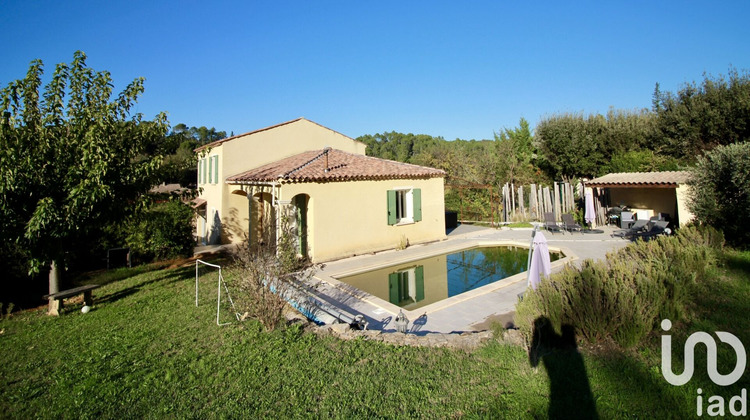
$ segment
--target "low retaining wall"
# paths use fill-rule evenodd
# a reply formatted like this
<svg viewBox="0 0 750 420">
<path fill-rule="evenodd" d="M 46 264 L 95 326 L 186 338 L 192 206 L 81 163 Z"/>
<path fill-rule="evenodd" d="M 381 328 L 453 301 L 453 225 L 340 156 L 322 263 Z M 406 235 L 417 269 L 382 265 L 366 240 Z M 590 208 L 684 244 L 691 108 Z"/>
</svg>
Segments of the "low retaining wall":
<svg viewBox="0 0 750 420">
<path fill-rule="evenodd" d="M 472 351 L 494 339 L 512 345 L 525 347 L 525 342 L 518 330 L 504 330 L 502 337 L 495 337 L 492 331 L 453 333 L 430 333 L 419 335 L 409 333 L 385 332 L 377 330 L 359 330 L 353 329 L 347 324 L 334 324 L 313 327 L 316 334 L 323 336 L 333 336 L 345 340 L 362 339 L 376 341 L 398 346 L 406 346 L 440 348 L 447 348 L 457 350 Z"/>
</svg>

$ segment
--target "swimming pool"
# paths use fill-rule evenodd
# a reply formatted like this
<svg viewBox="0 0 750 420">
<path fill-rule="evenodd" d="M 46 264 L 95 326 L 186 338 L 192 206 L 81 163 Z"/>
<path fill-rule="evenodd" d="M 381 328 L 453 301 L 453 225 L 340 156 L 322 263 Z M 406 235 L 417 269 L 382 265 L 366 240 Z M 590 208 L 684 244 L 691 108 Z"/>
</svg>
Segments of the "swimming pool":
<svg viewBox="0 0 750 420">
<path fill-rule="evenodd" d="M 502 280 L 527 270 L 528 248 L 515 246 L 495 246 L 493 247 L 477 247 L 451 253 L 438 255 L 340 278 L 338 280 L 406 310 L 413 310 Z M 550 252 L 551 262 L 562 258 L 562 254 Z"/>
</svg>

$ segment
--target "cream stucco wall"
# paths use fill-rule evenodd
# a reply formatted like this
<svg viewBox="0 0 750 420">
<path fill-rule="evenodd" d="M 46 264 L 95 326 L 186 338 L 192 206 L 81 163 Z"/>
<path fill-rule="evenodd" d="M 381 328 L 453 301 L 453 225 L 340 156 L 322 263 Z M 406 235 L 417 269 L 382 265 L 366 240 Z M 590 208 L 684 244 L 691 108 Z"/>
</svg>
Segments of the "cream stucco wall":
<svg viewBox="0 0 750 420">
<path fill-rule="evenodd" d="M 249 212 L 250 205 L 248 201 L 247 193 L 238 186 L 227 186 L 226 190 L 228 191 L 226 203 L 227 209 L 223 223 L 223 231 L 222 242 L 227 243 L 227 242 L 234 243 L 248 240 Z"/>
<path fill-rule="evenodd" d="M 313 261 L 320 262 L 371 252 L 398 247 L 403 237 L 411 244 L 445 239 L 444 191 L 443 178 L 426 179 L 314 183 L 286 184 L 280 188 L 279 200 L 291 200 L 296 194 L 306 194 L 310 197 L 308 207 L 308 252 Z M 422 211 L 422 221 L 401 225 L 388 225 L 387 190 L 417 188 L 421 189 Z"/>
<path fill-rule="evenodd" d="M 225 157 L 220 179 L 225 179 L 230 176 L 307 151 L 329 147 L 352 153 L 364 155 L 366 145 L 308 120 L 302 119 L 294 122 L 244 136 L 240 136 L 224 143 L 214 149 L 222 148 Z"/>
<path fill-rule="evenodd" d="M 662 213 L 668 214 L 673 222 L 679 222 L 680 226 L 692 220 L 693 216 L 686 207 L 686 195 L 688 186 L 683 185 L 676 188 L 618 188 L 610 187 L 610 203 L 615 206 L 623 204 L 636 209 L 649 209 L 653 210 L 653 214 Z"/>
<path fill-rule="evenodd" d="M 211 157 L 218 156 L 219 177 L 210 181 L 207 173 L 205 177 L 205 182 L 201 183 L 201 160 L 199 160 L 199 170 L 198 185 L 200 193 L 198 197 L 206 200 L 206 207 L 205 212 L 206 220 L 202 222 L 200 215 L 196 227 L 198 230 L 197 235 L 206 243 L 216 243 L 221 242 L 221 233 L 219 227 L 225 218 L 224 210 L 225 206 L 224 202 L 223 191 L 225 187 L 221 174 L 221 170 L 223 165 L 222 150 L 218 148 L 205 153 L 199 153 L 199 159 L 205 159 L 206 163 L 205 168 L 208 173 L 208 161 Z"/>
<path fill-rule="evenodd" d="M 687 205 L 689 190 L 690 192 L 690 186 L 686 185 L 680 185 L 676 190 L 677 203 L 679 220 L 680 225 L 683 225 L 692 221 L 695 217 L 693 213 L 689 210 Z"/>
<path fill-rule="evenodd" d="M 198 184 L 200 191 L 199 197 L 206 200 L 206 233 L 204 237 L 203 227 L 204 223 L 199 215 L 196 225 L 197 237 L 203 237 L 206 243 L 227 243 L 238 242 L 246 239 L 236 227 L 244 225 L 246 234 L 249 216 L 246 209 L 247 198 L 231 193 L 241 187 L 225 184 L 224 180 L 228 177 L 288 157 L 304 152 L 329 147 L 353 153 L 364 155 L 366 145 L 336 132 L 305 119 L 301 119 L 279 126 L 237 137 L 199 152 L 199 157 L 208 159 L 213 156 L 218 156 L 218 180 L 208 183 L 208 175 L 204 184 L 199 177 Z"/>
<path fill-rule="evenodd" d="M 610 188 L 610 200 L 613 205 L 619 205 L 623 204 L 635 209 L 652 209 L 654 214 L 661 213 L 668 213 L 673 220 L 675 218 L 676 206 L 676 197 L 674 188 Z"/>
</svg>

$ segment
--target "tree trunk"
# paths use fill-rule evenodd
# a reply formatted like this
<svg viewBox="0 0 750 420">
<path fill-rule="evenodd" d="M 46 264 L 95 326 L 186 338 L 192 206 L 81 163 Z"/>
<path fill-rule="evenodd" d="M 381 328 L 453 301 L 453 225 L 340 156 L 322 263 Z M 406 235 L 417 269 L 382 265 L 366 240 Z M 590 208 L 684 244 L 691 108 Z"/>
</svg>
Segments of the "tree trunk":
<svg viewBox="0 0 750 420">
<path fill-rule="evenodd" d="M 50 265 L 49 280 L 49 294 L 56 293 L 60 291 L 60 287 L 62 274 L 62 268 L 59 260 L 53 260 Z M 53 299 L 49 299 L 49 313 L 58 312 L 57 301 Z"/>
</svg>

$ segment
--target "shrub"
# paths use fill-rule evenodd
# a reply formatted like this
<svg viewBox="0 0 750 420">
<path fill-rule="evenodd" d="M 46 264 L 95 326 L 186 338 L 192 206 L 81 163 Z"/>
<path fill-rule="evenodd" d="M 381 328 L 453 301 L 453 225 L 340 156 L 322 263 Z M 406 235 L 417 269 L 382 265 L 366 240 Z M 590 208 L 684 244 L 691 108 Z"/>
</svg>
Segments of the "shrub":
<svg viewBox="0 0 750 420">
<path fill-rule="evenodd" d="M 635 172 L 670 171 L 680 170 L 679 161 L 673 157 L 660 155 L 651 150 L 643 149 L 645 150 L 631 150 L 624 152 L 615 153 L 608 164 L 604 165 L 600 173 Z"/>
<path fill-rule="evenodd" d="M 576 207 L 575 209 L 570 212 L 574 218 L 575 222 L 581 226 L 583 226 L 587 225 L 587 224 L 585 220 L 585 209 L 582 207 Z"/>
<path fill-rule="evenodd" d="M 656 326 L 658 321 L 664 318 L 677 319 L 683 318 L 694 284 L 705 279 L 708 267 L 716 262 L 716 250 L 723 246 L 723 239 L 720 233 L 710 228 L 686 227 L 671 237 L 664 236 L 648 242 L 639 241 L 608 256 L 606 261 L 583 261 L 581 268 L 568 267 L 542 283 L 536 291 L 529 290 L 517 307 L 515 321 L 530 343 L 535 321 L 540 318 L 547 318 L 557 334 L 561 334 L 564 325 L 573 326 L 577 335 L 593 342 L 609 338 L 623 347 L 633 347 Z"/>
<path fill-rule="evenodd" d="M 230 274 L 227 278 L 228 284 L 239 292 L 236 296 L 235 301 L 238 311 L 257 320 L 269 331 L 276 329 L 281 323 L 286 302 L 281 295 L 287 293 L 288 281 L 287 273 L 282 268 L 275 254 L 275 249 L 261 248 L 252 250 L 245 242 L 239 246 L 234 256 L 234 263 L 229 269 Z"/>
<path fill-rule="evenodd" d="M 312 275 L 312 270 L 306 270 L 306 260 L 298 258 L 297 247 L 287 214 L 282 214 L 279 219 L 280 225 L 278 241 L 266 239 L 263 245 L 250 247 L 246 241 L 240 245 L 234 255 L 234 261 L 227 279 L 231 287 L 239 290 L 235 300 L 238 310 L 259 321 L 270 332 L 280 326 L 284 320 L 283 313 L 287 303 L 285 297 L 289 297 L 293 290 L 294 283 L 304 281 Z M 271 230 L 261 233 L 266 238 L 273 238 Z"/>
<path fill-rule="evenodd" d="M 750 231 L 746 225 L 746 221 L 750 219 L 750 142 L 744 142 L 717 147 L 699 159 L 697 164 L 692 171 L 691 192 L 689 206 L 699 221 L 724 231 L 727 239 L 732 245 L 747 247 L 750 243 Z"/>
<path fill-rule="evenodd" d="M 188 205 L 176 200 L 156 204 L 132 218 L 127 228 L 128 233 L 126 241 L 134 257 L 144 261 L 159 260 L 192 255 L 194 243 L 193 238 L 193 211 Z"/>
</svg>

